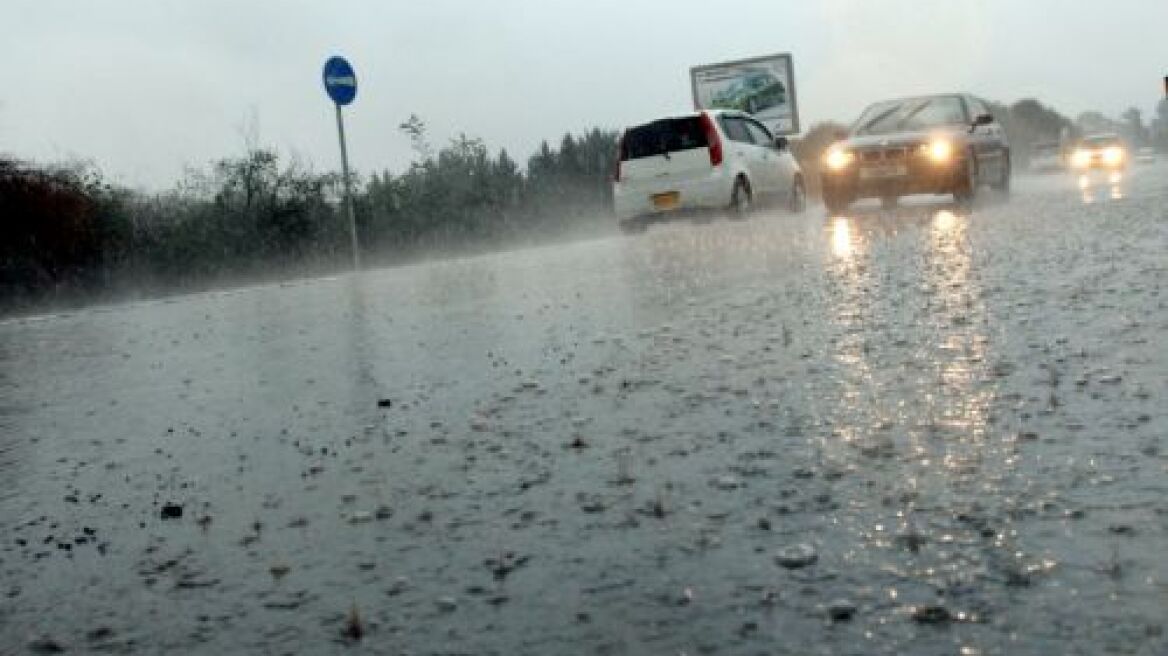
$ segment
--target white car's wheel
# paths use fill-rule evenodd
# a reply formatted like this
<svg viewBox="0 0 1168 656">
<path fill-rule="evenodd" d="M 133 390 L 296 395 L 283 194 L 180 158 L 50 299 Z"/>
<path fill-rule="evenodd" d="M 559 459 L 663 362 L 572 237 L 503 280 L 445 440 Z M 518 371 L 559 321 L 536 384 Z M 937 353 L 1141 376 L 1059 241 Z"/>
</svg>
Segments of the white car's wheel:
<svg viewBox="0 0 1168 656">
<path fill-rule="evenodd" d="M 796 176 L 791 186 L 791 190 L 788 201 L 788 210 L 792 213 L 796 214 L 801 213 L 806 210 L 806 188 L 803 180 L 801 176 Z"/>
<path fill-rule="evenodd" d="M 730 210 L 732 218 L 744 218 L 750 213 L 752 205 L 752 194 L 749 182 L 744 177 L 740 176 L 736 179 L 732 194 L 730 206 Z"/>
</svg>

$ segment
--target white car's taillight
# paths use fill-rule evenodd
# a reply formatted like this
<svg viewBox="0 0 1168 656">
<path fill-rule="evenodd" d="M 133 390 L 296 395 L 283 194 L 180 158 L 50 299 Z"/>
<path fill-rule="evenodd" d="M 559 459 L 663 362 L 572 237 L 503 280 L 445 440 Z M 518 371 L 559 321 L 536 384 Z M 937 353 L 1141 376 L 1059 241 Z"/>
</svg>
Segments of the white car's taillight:
<svg viewBox="0 0 1168 656">
<path fill-rule="evenodd" d="M 701 113 L 701 124 L 703 128 L 707 139 L 710 161 L 712 166 L 719 166 L 723 161 L 723 152 L 722 141 L 711 116 L 706 112 Z"/>
</svg>

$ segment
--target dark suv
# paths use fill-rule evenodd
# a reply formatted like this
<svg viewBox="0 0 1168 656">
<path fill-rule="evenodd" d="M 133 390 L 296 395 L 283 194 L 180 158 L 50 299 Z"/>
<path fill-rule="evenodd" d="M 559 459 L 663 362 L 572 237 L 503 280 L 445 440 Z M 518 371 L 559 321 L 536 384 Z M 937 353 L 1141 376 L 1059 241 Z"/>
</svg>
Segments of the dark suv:
<svg viewBox="0 0 1168 656">
<path fill-rule="evenodd" d="M 947 94 L 886 101 L 869 106 L 851 128 L 824 156 L 821 178 L 824 202 L 830 212 L 837 213 L 845 210 L 856 199 L 876 196 L 890 206 L 901 195 L 951 193 L 960 201 L 971 200 L 980 185 L 986 183 L 1003 191 L 1008 191 L 1011 176 L 1010 153 L 1005 134 L 983 101 L 967 94 Z"/>
</svg>

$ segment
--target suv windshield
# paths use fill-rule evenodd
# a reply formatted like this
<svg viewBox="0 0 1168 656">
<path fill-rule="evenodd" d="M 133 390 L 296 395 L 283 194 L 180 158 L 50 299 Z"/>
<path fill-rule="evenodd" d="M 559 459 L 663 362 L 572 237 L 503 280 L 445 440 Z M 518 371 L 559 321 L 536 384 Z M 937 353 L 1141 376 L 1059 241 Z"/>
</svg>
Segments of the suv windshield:
<svg viewBox="0 0 1168 656">
<path fill-rule="evenodd" d="M 1084 138 L 1082 144 L 1087 147 L 1096 148 L 1121 145 L 1120 139 L 1115 135 L 1099 135 Z"/>
<path fill-rule="evenodd" d="M 916 98 L 881 102 L 868 107 L 854 125 L 852 132 L 859 135 L 883 134 L 907 131 L 915 131 L 941 126 L 962 124 L 968 122 L 961 100 L 955 96 L 940 96 L 936 97 Z"/>
<path fill-rule="evenodd" d="M 679 151 L 705 147 L 709 144 L 699 116 L 681 118 L 665 119 L 628 129 L 624 136 L 621 157 L 623 161 L 660 155 Z"/>
</svg>

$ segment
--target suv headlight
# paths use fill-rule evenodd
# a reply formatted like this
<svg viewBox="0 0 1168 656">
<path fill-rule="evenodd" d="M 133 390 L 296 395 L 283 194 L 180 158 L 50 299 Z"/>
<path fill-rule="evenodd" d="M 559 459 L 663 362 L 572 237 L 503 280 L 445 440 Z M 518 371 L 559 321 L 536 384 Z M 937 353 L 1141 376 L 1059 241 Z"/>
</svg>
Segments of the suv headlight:
<svg viewBox="0 0 1168 656">
<path fill-rule="evenodd" d="M 1071 165 L 1077 168 L 1084 168 L 1090 165 L 1092 157 L 1090 151 L 1083 149 L 1079 149 L 1074 151 L 1071 157 Z"/>
<path fill-rule="evenodd" d="M 922 149 L 929 158 L 935 163 L 941 164 L 949 162 L 953 156 L 953 145 L 948 139 L 935 139 L 922 146 Z"/>
<path fill-rule="evenodd" d="M 1110 165 L 1115 165 L 1121 163 L 1124 158 L 1124 152 L 1122 148 L 1114 146 L 1104 150 L 1103 155 L 1104 162 Z"/>
<path fill-rule="evenodd" d="M 842 171 L 852 164 L 855 158 L 854 153 L 841 148 L 833 148 L 828 151 L 824 157 L 824 162 L 828 169 L 835 171 Z"/>
</svg>

